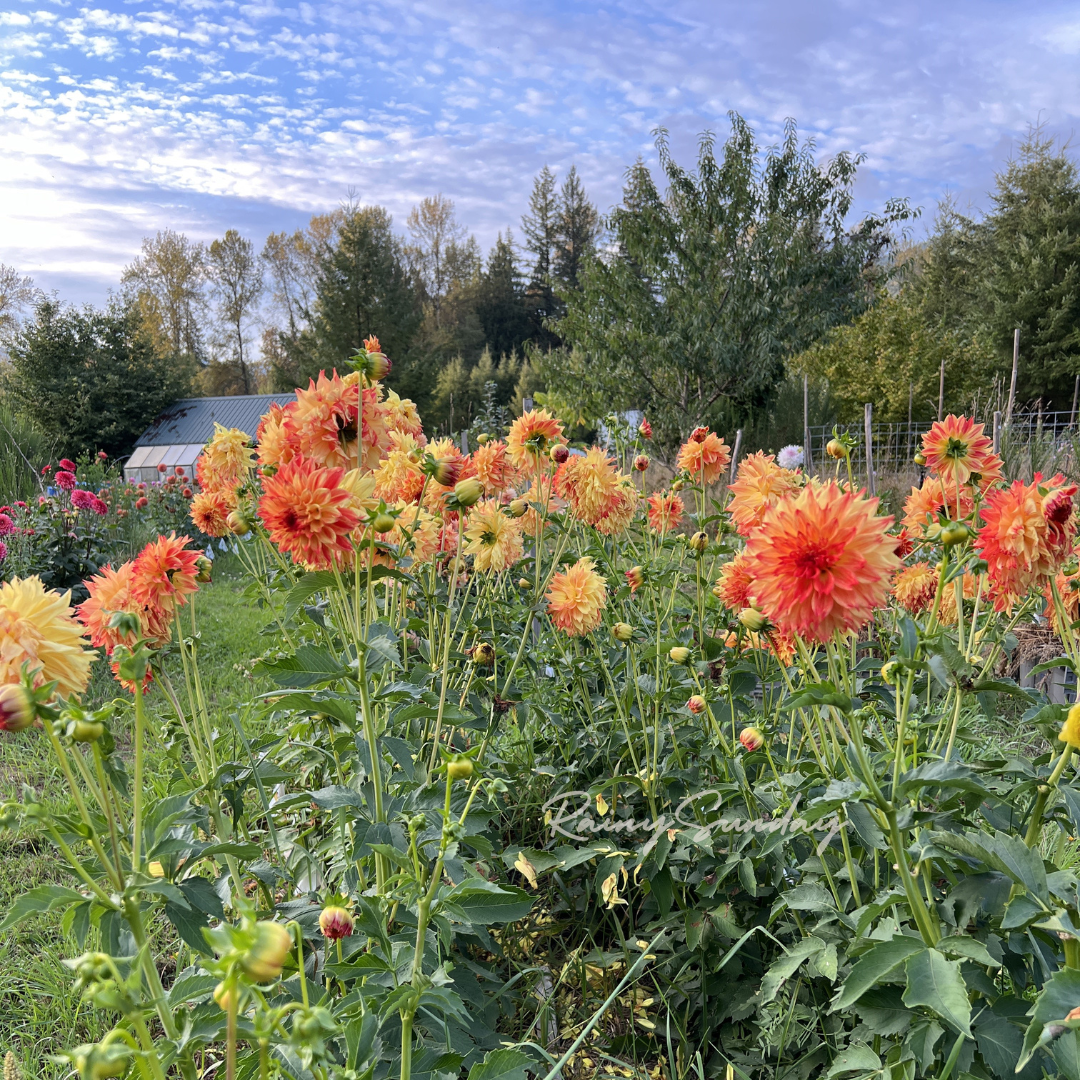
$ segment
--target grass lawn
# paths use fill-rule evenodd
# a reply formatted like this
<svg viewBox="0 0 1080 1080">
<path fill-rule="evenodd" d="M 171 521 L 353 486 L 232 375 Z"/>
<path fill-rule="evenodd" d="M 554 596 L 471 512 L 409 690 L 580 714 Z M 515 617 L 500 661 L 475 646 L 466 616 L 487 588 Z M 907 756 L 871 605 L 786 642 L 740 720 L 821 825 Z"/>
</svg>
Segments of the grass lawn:
<svg viewBox="0 0 1080 1080">
<path fill-rule="evenodd" d="M 49 1056 L 78 1043 L 97 1040 L 111 1027 L 110 1017 L 83 1004 L 73 988 L 73 973 L 62 964 L 62 958 L 77 956 L 82 951 L 75 940 L 63 933 L 59 912 L 39 916 L 0 936 L 0 1054 L 13 1050 L 26 1078 L 65 1076 L 69 1067 L 50 1061 Z M 228 712 L 243 709 L 264 687 L 250 675 L 251 661 L 264 650 L 266 643 L 259 633 L 268 621 L 267 613 L 243 595 L 242 569 L 234 557 L 222 553 L 215 564 L 214 581 L 196 596 L 202 678 L 213 714 L 224 727 L 229 727 Z M 32 785 L 42 798 L 63 810 L 68 804 L 67 788 L 41 731 L 33 729 L 19 734 L 0 734 L 0 800 L 20 800 L 22 784 Z M 75 884 L 72 876 L 66 873 L 51 842 L 25 827 L 18 834 L 0 833 L 0 911 L 6 912 L 17 896 L 37 885 L 52 883 Z M 166 793 L 172 766 L 161 745 L 151 738 L 148 773 L 157 795 Z M 88 693 L 88 701 L 95 706 L 123 693 L 101 662 Z M 130 749 L 130 718 L 126 713 L 111 725 L 123 753 Z M 151 714 L 164 716 L 161 690 L 148 697 Z M 93 934 L 86 947 L 93 948 Z"/>
</svg>

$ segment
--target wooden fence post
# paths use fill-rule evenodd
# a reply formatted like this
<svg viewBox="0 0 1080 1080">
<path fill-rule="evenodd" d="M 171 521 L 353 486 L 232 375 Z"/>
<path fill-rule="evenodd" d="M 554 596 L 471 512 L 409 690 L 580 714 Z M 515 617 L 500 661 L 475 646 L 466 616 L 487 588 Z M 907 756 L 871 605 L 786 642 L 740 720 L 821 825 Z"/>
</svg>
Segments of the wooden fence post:
<svg viewBox="0 0 1080 1080">
<path fill-rule="evenodd" d="M 1020 328 L 1014 328 L 1013 357 L 1010 390 L 1005 420 L 1006 427 L 1010 423 L 1014 405 L 1018 370 L 1020 332 Z"/>
<path fill-rule="evenodd" d="M 874 474 L 872 438 L 872 403 L 866 403 L 864 409 L 865 450 L 866 454 L 867 482 L 868 493 L 872 496 L 876 494 L 876 486 Z"/>
<path fill-rule="evenodd" d="M 729 474 L 729 480 L 734 481 L 740 452 L 743 433 L 743 429 L 737 429 L 732 452 Z"/>
<path fill-rule="evenodd" d="M 805 372 L 803 376 L 804 432 L 804 469 L 807 476 L 813 475 L 813 467 L 809 426 L 809 406 L 808 383 L 808 376 Z"/>
<path fill-rule="evenodd" d="M 1002 418 L 1002 412 L 999 410 L 994 412 L 993 417 L 993 451 L 996 455 L 1000 453 Z"/>
</svg>

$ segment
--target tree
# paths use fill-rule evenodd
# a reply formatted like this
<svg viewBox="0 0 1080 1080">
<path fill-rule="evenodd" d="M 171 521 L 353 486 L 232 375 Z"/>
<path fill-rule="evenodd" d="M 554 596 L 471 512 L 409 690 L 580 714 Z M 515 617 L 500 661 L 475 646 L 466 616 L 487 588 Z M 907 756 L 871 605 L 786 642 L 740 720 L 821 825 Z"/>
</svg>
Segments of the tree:
<svg viewBox="0 0 1080 1080">
<path fill-rule="evenodd" d="M 392 231 L 392 220 L 386 209 L 351 204 L 343 208 L 341 219 L 331 236 L 319 239 L 316 283 L 311 308 L 304 311 L 306 324 L 294 343 L 286 343 L 287 363 L 275 373 L 282 390 L 302 385 L 321 370 L 343 369 L 351 356 L 361 349 L 365 338 L 375 334 L 395 366 L 389 382 L 407 392 L 420 376 L 410 363 L 409 349 L 423 316 L 418 293 L 404 259 L 402 245 Z"/>
<path fill-rule="evenodd" d="M 70 457 L 101 449 L 113 456 L 128 454 L 135 439 L 162 410 L 190 390 L 191 368 L 160 348 L 142 323 L 138 308 L 117 302 L 104 310 L 67 308 L 54 300 L 42 300 L 36 307 L 33 320 L 17 335 L 11 346 L 11 362 L 4 386 L 15 407 Z"/>
<path fill-rule="evenodd" d="M 410 267 L 424 292 L 425 301 L 430 305 L 435 326 L 441 328 L 443 301 L 453 288 L 471 280 L 478 268 L 479 254 L 476 242 L 456 220 L 454 202 L 439 194 L 422 200 L 409 214 L 407 226 L 413 241 L 405 250 Z"/>
<path fill-rule="evenodd" d="M 494 246 L 489 253 L 486 266 L 479 278 L 476 293 L 476 310 L 482 328 L 485 344 L 496 357 L 512 355 L 521 351 L 530 334 L 530 324 L 526 307 L 524 286 L 515 251 L 512 235 L 508 229 L 505 239 L 500 232 Z"/>
<path fill-rule="evenodd" d="M 230 228 L 222 239 L 213 241 L 207 250 L 206 268 L 218 326 L 218 339 L 227 355 L 220 363 L 232 377 L 230 381 L 235 387 L 234 393 L 251 394 L 255 389 L 255 373 L 252 369 L 251 340 L 253 327 L 258 317 L 258 304 L 264 290 L 263 267 L 255 253 L 254 244 Z"/>
<path fill-rule="evenodd" d="M 984 264 L 979 311 L 1004 359 L 1011 356 L 1014 327 L 1021 328 L 1021 362 L 1018 395 L 1020 400 L 1039 398 L 1060 408 L 1068 408 L 1077 384 L 1073 381 L 1080 373 L 1080 181 L 1075 163 L 1068 156 L 1067 147 L 1055 144 L 1036 126 L 1021 145 L 1018 154 L 996 178 L 992 209 L 982 224 Z"/>
<path fill-rule="evenodd" d="M 12 331 L 17 325 L 25 309 L 39 299 L 41 294 L 30 277 L 22 275 L 12 267 L 0 263 L 0 339 Z"/>
<path fill-rule="evenodd" d="M 975 394 L 992 381 L 996 363 L 995 351 L 983 337 L 970 340 L 958 330 L 947 328 L 919 307 L 914 290 L 908 289 L 893 297 L 883 291 L 875 303 L 851 323 L 835 328 L 828 336 L 791 361 L 790 368 L 827 383 L 838 421 L 856 422 L 862 417 L 864 403 L 873 403 L 875 419 L 886 422 L 906 421 L 910 415 L 915 421 L 931 421 L 937 417 L 940 371 L 945 370 L 944 407 L 958 411 L 966 409 Z"/>
<path fill-rule="evenodd" d="M 557 289 L 577 289 L 580 270 L 586 257 L 593 252 L 598 232 L 599 216 L 596 209 L 588 199 L 577 173 L 576 167 L 572 165 L 562 186 L 558 201 L 554 253 L 551 271 Z"/>
<path fill-rule="evenodd" d="M 526 290 L 526 299 L 531 325 L 531 335 L 534 341 L 548 345 L 557 344 L 558 339 L 546 325 L 544 321 L 557 315 L 552 275 L 558 232 L 558 200 L 554 174 L 546 164 L 535 179 L 529 202 L 529 212 L 522 220 L 526 249 L 533 257 L 529 280 Z"/>
<path fill-rule="evenodd" d="M 205 251 L 202 244 L 188 239 L 184 234 L 167 229 L 152 238 L 144 238 L 141 255 L 125 268 L 121 281 L 128 286 L 141 320 L 148 333 L 166 344 L 173 358 L 189 357 L 200 361 L 204 360 L 201 326 L 204 313 Z"/>
<path fill-rule="evenodd" d="M 783 376 L 785 362 L 832 328 L 865 311 L 884 273 L 881 256 L 892 240 L 892 225 L 913 215 L 905 201 L 888 202 L 884 214 L 870 216 L 851 229 L 846 225 L 859 158 L 840 152 L 827 165 L 815 162 L 812 141 L 800 145 L 794 123 L 789 121 L 782 144 L 762 154 L 748 125 L 733 113 L 731 133 L 718 160 L 711 134 L 701 137 L 696 172 L 686 171 L 672 158 L 664 131 L 658 133 L 657 148 L 668 191 L 661 196 L 648 169 L 640 163 L 629 171 L 623 203 L 613 211 L 607 224 L 614 242 L 613 251 L 585 259 L 578 288 L 564 293 L 567 310 L 555 329 L 574 348 L 553 355 L 547 373 L 549 388 L 573 402 L 583 415 L 599 417 L 616 408 L 644 408 L 669 440 L 701 422 L 737 421 L 766 406 Z"/>
</svg>

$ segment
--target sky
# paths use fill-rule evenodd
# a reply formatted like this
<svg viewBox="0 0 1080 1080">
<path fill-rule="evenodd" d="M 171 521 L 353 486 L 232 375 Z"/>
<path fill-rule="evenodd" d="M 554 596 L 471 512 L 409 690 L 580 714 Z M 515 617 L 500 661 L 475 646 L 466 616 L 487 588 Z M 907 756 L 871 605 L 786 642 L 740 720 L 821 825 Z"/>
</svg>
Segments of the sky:
<svg viewBox="0 0 1080 1080">
<path fill-rule="evenodd" d="M 561 176 L 574 163 L 601 212 L 618 202 L 625 170 L 638 158 L 654 161 L 653 131 L 668 128 L 676 158 L 691 165 L 698 136 L 707 129 L 724 138 L 730 109 L 745 115 L 765 146 L 777 141 L 789 116 L 826 158 L 844 149 L 867 155 L 856 183 L 856 214 L 879 208 L 888 197 L 907 197 L 923 210 L 922 229 L 945 192 L 975 212 L 986 208 L 993 177 L 1035 121 L 1066 140 L 1080 127 L 1080 3 L 980 0 L 812 0 L 546 0 L 376 0 L 372 2 L 236 3 L 211 0 L 0 0 L 0 259 L 72 302 L 103 302 L 146 236 L 168 227 L 207 241 L 234 227 L 260 244 L 271 231 L 292 230 L 350 197 L 388 207 L 402 232 L 409 209 L 427 194 L 443 193 L 486 249 L 506 227 L 518 230 L 535 174 L 547 163 Z"/>
</svg>

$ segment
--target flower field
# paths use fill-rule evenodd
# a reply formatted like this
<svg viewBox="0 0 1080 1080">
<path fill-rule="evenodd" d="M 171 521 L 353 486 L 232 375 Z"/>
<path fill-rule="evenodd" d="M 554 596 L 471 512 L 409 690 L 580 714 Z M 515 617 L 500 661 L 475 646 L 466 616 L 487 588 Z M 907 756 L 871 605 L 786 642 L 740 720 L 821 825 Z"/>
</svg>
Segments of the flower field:
<svg viewBox="0 0 1080 1080">
<path fill-rule="evenodd" d="M 45 836 L 70 878 L 34 888 L 3 913 L 5 935 L 42 911 L 62 912 L 70 977 L 101 1036 L 68 1046 L 61 1063 L 82 1077 L 511 1080 L 600 1077 L 687 1079 L 1080 1077 L 1080 793 L 1073 754 L 1080 745 L 1080 712 L 1006 676 L 1020 637 L 1035 623 L 1057 632 L 1062 654 L 1047 665 L 1077 671 L 1080 594 L 1074 483 L 1062 475 L 1010 482 L 980 425 L 952 415 L 927 430 L 918 460 L 927 473 L 895 523 L 858 485 L 843 438 L 830 443 L 831 477 L 812 477 L 759 451 L 734 464 L 720 434 L 697 427 L 678 452 L 676 479 L 664 490 L 643 490 L 652 437 L 647 420 L 608 448 L 570 448 L 558 417 L 531 410 L 465 456 L 449 439 L 427 440 L 415 408 L 382 385 L 390 364 L 372 338 L 346 375 L 324 375 L 263 418 L 256 439 L 221 428 L 200 457 L 196 484 L 172 481 L 193 533 L 232 544 L 247 576 L 245 599 L 269 620 L 246 709 L 235 710 L 210 693 L 215 652 L 200 620 L 215 567 L 176 522 L 123 559 L 99 560 L 74 598 L 29 572 L 0 584 L 0 728 L 6 741 L 33 740 L 50 753 L 70 803 L 60 807 L 29 785 L 0 811 L 5 829 Z M 53 513 L 109 516 L 109 493 L 76 493 L 74 477 Z M 86 689 L 97 668 L 112 669 L 115 700 L 94 709 Z M 980 735 L 994 718 L 1018 736 L 1003 754 Z M 167 761 L 164 795 L 148 775 Z"/>
</svg>

